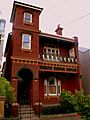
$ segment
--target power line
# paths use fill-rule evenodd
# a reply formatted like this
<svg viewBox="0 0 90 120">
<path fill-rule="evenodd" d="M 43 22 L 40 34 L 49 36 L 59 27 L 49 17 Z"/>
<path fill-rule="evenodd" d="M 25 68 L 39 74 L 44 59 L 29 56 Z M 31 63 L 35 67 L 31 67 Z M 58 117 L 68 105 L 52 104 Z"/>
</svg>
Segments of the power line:
<svg viewBox="0 0 90 120">
<path fill-rule="evenodd" d="M 80 20 L 90 15 L 90 13 L 87 13 L 87 14 L 75 19 L 72 21 L 66 24 L 67 25 L 71 24 Z"/>
</svg>

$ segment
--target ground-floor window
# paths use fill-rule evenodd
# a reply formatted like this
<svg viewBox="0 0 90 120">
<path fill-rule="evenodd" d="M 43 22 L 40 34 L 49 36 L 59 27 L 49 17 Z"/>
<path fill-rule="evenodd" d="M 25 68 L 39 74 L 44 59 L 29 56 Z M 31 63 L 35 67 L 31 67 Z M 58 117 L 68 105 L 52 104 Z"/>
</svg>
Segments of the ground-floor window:
<svg viewBox="0 0 90 120">
<path fill-rule="evenodd" d="M 49 78 L 44 80 L 44 86 L 45 96 L 53 96 L 60 95 L 61 91 L 61 81 L 56 79 L 55 77 L 49 77 Z"/>
</svg>

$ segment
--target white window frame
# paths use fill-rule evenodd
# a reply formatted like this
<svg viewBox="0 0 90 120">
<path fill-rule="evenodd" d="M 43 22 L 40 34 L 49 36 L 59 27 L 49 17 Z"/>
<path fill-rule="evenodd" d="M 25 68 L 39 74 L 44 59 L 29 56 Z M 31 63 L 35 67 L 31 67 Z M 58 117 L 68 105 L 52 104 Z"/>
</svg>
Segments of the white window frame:
<svg viewBox="0 0 90 120">
<path fill-rule="evenodd" d="M 24 22 L 27 23 L 32 23 L 32 14 L 27 12 L 25 12 L 24 15 Z M 27 17 L 28 15 L 28 19 Z"/>
<path fill-rule="evenodd" d="M 57 94 L 57 82 L 55 77 L 49 77 L 54 79 L 54 85 L 49 85 L 49 80 L 47 81 L 48 83 L 48 95 L 51 96 L 56 96 Z M 56 93 L 54 94 L 50 93 L 49 91 L 49 87 L 52 87 L 50 86 L 55 86 L 56 88 L 55 92 L 56 90 Z"/>
<path fill-rule="evenodd" d="M 50 87 L 48 79 L 45 79 L 44 82 L 44 88 L 46 85 L 46 92 L 44 89 L 44 95 L 47 96 L 60 96 L 61 90 L 61 81 L 56 79 L 55 77 L 51 77 L 54 78 L 54 82 L 56 87 L 56 93 L 54 94 L 49 93 L 49 87 Z M 60 87 L 60 93 L 58 93 L 58 87 Z"/>
<path fill-rule="evenodd" d="M 0 32 L 3 32 L 5 29 L 5 23 L 6 22 L 2 21 L 0 23 Z"/>
<path fill-rule="evenodd" d="M 70 57 L 76 58 L 75 57 L 75 49 L 73 48 L 69 50 L 69 53 Z"/>
<path fill-rule="evenodd" d="M 46 57 L 47 60 L 58 61 L 58 60 L 57 56 L 56 57 L 56 59 L 54 59 L 53 55 L 53 51 L 52 53 L 53 49 L 55 52 L 55 55 L 57 55 L 57 51 L 56 53 L 57 50 L 58 52 L 58 57 L 60 55 L 59 48 L 48 47 L 44 47 L 45 50 L 46 48 L 47 59 Z M 48 51 L 50 48 L 51 60 L 49 57 L 49 52 Z M 45 59 L 44 56 L 43 59 Z"/>
<path fill-rule="evenodd" d="M 31 35 L 29 34 L 22 34 L 22 48 L 25 49 L 31 49 Z M 29 38 L 27 39 L 29 40 L 25 42 L 25 37 Z M 26 43 L 27 47 L 25 47 L 25 45 Z"/>
</svg>

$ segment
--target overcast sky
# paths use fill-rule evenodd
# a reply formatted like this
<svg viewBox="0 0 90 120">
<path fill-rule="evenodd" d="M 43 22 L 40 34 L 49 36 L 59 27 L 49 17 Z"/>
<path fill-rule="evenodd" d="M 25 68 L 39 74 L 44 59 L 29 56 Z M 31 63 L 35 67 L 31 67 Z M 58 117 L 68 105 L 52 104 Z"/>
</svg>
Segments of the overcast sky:
<svg viewBox="0 0 90 120">
<path fill-rule="evenodd" d="M 84 47 L 90 48 L 90 0 L 18 0 L 16 1 L 28 3 L 35 6 L 42 7 L 43 9 L 43 10 L 40 16 L 40 30 L 43 32 L 54 34 L 55 34 L 55 30 L 58 24 L 60 24 L 63 29 L 63 36 L 73 38 L 71 37 L 78 36 L 79 40 L 79 46 Z M 7 37 L 7 33 L 11 32 L 12 24 L 10 23 L 10 19 L 13 3 L 14 0 L 2 0 L 0 3 L 0 19 L 4 18 L 6 21 L 6 27 L 5 36 L 6 34 L 5 40 Z"/>
</svg>

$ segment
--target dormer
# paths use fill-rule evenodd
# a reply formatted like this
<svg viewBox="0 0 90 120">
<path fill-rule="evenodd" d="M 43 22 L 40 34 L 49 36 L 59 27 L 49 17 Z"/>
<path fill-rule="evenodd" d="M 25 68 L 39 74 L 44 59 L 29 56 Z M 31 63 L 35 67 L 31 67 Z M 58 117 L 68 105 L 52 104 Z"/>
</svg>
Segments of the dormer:
<svg viewBox="0 0 90 120">
<path fill-rule="evenodd" d="M 18 28 L 30 30 L 37 31 L 35 30 L 39 30 L 39 16 L 43 9 L 43 8 L 38 7 L 31 5 L 30 5 L 23 3 L 15 1 L 14 2 L 12 12 L 10 22 L 13 23 L 13 27 Z"/>
</svg>

